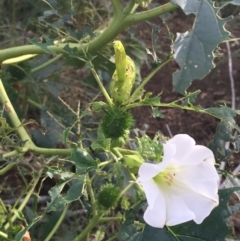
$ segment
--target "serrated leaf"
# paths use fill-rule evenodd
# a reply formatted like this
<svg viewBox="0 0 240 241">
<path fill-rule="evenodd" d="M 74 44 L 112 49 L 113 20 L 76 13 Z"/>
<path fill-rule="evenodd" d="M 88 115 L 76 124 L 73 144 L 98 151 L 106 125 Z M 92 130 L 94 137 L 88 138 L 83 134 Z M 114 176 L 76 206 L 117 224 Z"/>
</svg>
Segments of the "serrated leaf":
<svg viewBox="0 0 240 241">
<path fill-rule="evenodd" d="M 225 158 L 231 154 L 232 154 L 231 150 L 225 148 L 225 143 L 231 141 L 232 133 L 232 128 L 226 120 L 222 120 L 218 126 L 215 134 L 212 141 L 209 143 L 209 147 L 213 152 L 216 159 L 216 160 L 220 161 Z"/>
<path fill-rule="evenodd" d="M 220 119 L 221 121 L 217 128 L 216 132 L 213 138 L 209 145 L 210 148 L 214 153 L 216 160 L 221 161 L 223 160 L 234 152 L 238 152 L 240 144 L 240 140 L 238 135 L 232 131 L 237 130 L 235 131 L 240 132 L 240 128 L 239 127 L 236 123 L 234 119 L 234 118 L 238 112 L 226 106 L 220 106 L 222 107 L 210 108 L 206 109 L 203 111 Z M 231 141 L 233 145 L 233 150 L 229 149 L 226 149 L 225 144 Z"/>
<path fill-rule="evenodd" d="M 217 48 L 218 44 L 227 39 L 229 35 L 229 32 L 225 30 L 224 26 L 227 21 L 222 19 L 218 16 L 218 9 L 213 6 L 214 2 L 211 0 L 194 0 L 188 1 L 176 0 L 172 0 L 172 2 L 180 6 L 186 14 L 194 13 L 196 16 L 191 32 L 179 33 L 178 32 L 176 40 L 173 46 L 174 52 L 174 58 L 179 65 L 181 69 L 173 73 L 173 90 L 185 95 L 185 91 L 194 79 L 201 79 L 210 72 L 210 71 L 214 66 L 213 59 L 214 57 L 213 52 L 215 48 Z"/>
<path fill-rule="evenodd" d="M 165 241 L 197 241 L 195 240 L 204 241 L 214 241 L 212 240 L 224 241 L 226 236 L 231 233 L 231 229 L 226 224 L 222 216 L 223 211 L 227 210 L 227 206 L 226 206 L 231 194 L 235 191 L 240 189 L 239 187 L 237 188 L 232 188 L 219 190 L 220 201 L 219 206 L 214 209 L 211 213 L 202 223 L 198 225 L 192 221 L 184 223 L 180 225 L 159 229 L 161 228 L 154 228 L 148 225 L 146 225 L 142 233 L 142 237 L 136 241 L 154 241 L 158 240 Z"/>
<path fill-rule="evenodd" d="M 93 102 L 92 105 L 92 110 L 98 112 L 102 110 L 108 106 L 105 102 L 101 101 L 96 101 L 98 102 Z"/>
<path fill-rule="evenodd" d="M 141 236 L 141 234 L 137 233 L 137 230 L 134 224 L 135 216 L 138 211 L 146 205 L 146 202 L 141 202 L 141 203 L 137 205 L 134 209 L 131 209 L 125 212 L 125 220 L 123 224 L 122 224 L 120 228 L 119 235 L 120 241 L 138 241 Z"/>
<path fill-rule="evenodd" d="M 86 150 L 79 148 L 75 148 L 69 160 L 73 162 L 76 166 L 76 173 L 85 173 L 91 170 L 93 170 L 97 168 L 97 162 L 90 156 Z"/>
<path fill-rule="evenodd" d="M 154 118 L 164 118 L 164 115 L 160 112 L 158 107 L 152 107 L 152 114 Z"/>
<path fill-rule="evenodd" d="M 69 172 L 67 172 L 59 170 L 59 168 L 55 167 L 49 167 L 46 172 L 46 175 L 51 178 L 56 177 L 59 179 L 63 180 L 67 180 L 73 177 L 76 174 Z"/>
<path fill-rule="evenodd" d="M 146 93 L 143 99 L 140 103 L 145 104 L 152 106 L 159 105 L 160 103 L 160 97 L 159 95 L 154 97 L 149 97 L 153 94 L 151 92 L 147 92 L 149 93 Z"/>
<path fill-rule="evenodd" d="M 29 42 L 37 46 L 43 50 L 44 52 L 55 55 L 57 54 L 53 51 L 49 49 L 48 50 L 48 46 L 50 46 L 54 45 L 54 41 L 48 38 L 47 36 L 43 35 L 42 37 L 44 38 L 46 42 L 45 43 L 39 42 L 39 41 L 36 37 L 32 39 L 28 39 Z"/>
<path fill-rule="evenodd" d="M 188 105 L 192 106 L 192 102 L 193 104 L 198 95 L 198 94 L 202 91 L 198 90 L 192 93 L 191 92 L 186 95 L 183 103 L 182 106 L 190 106 Z"/>
<path fill-rule="evenodd" d="M 162 155 L 163 149 L 162 143 L 159 142 L 156 137 L 152 140 L 151 138 L 146 135 L 145 135 L 140 138 L 137 138 L 139 147 L 138 148 L 137 150 L 142 157 L 156 161 L 160 161 L 162 159 Z"/>
<path fill-rule="evenodd" d="M 220 106 L 222 107 L 214 107 L 205 109 L 204 112 L 208 113 L 220 119 L 226 118 L 231 119 L 237 115 L 236 111 L 229 107 L 225 106 Z"/>
<path fill-rule="evenodd" d="M 74 200 L 78 200 L 79 198 L 82 194 L 84 182 L 84 178 L 85 178 L 84 176 L 80 176 L 75 182 L 72 186 L 71 184 L 71 186 L 67 192 L 67 195 L 64 197 L 65 199 L 68 203 L 74 201 Z"/>
<path fill-rule="evenodd" d="M 80 176 L 76 179 L 69 179 L 66 181 L 56 185 L 49 190 L 49 194 L 51 198 L 51 202 L 49 203 L 47 203 L 47 207 L 45 210 L 45 212 L 56 211 L 62 210 L 65 206 L 66 205 L 74 201 L 79 199 L 82 194 L 84 184 L 85 176 L 81 175 L 83 176 Z M 74 181 L 74 183 L 72 184 L 67 192 L 67 194 L 61 194 L 62 191 L 65 185 L 70 182 Z"/>
</svg>

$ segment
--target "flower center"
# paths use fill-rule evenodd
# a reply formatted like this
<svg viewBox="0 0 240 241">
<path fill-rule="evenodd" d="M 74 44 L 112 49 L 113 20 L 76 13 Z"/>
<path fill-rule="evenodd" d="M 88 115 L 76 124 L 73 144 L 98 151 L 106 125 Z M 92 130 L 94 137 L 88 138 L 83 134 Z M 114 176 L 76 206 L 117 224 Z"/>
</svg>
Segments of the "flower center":
<svg viewBox="0 0 240 241">
<path fill-rule="evenodd" d="M 173 184 L 175 177 L 175 173 L 171 170 L 166 170 L 164 171 L 159 173 L 154 177 L 153 178 L 154 181 L 158 184 L 168 184 L 166 185 L 171 186 Z"/>
</svg>

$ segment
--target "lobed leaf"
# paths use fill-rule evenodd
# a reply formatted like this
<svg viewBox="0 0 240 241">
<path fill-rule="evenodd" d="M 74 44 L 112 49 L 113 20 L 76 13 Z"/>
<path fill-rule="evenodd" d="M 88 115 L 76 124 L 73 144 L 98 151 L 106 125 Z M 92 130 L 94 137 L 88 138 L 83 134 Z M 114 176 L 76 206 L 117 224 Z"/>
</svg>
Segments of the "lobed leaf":
<svg viewBox="0 0 240 241">
<path fill-rule="evenodd" d="M 93 170 L 97 168 L 97 162 L 90 156 L 86 150 L 79 148 L 75 148 L 73 151 L 72 155 L 69 160 L 73 162 L 76 166 L 77 170 L 76 169 L 76 173 L 80 174 L 81 173 L 85 173 L 91 170 Z"/>
<path fill-rule="evenodd" d="M 218 8 L 215 8 L 212 0 L 194 0 L 188 1 L 176 0 L 172 0 L 173 3 L 179 5 L 187 15 L 193 13 L 196 17 L 191 31 L 183 33 L 178 33 L 173 47 L 174 53 L 174 58 L 181 68 L 173 73 L 173 90 L 184 95 L 186 90 L 194 79 L 201 79 L 210 72 L 211 69 L 215 66 L 213 62 L 214 55 L 213 52 L 215 48 L 217 48 L 218 44 L 227 39 L 229 35 L 229 32 L 225 30 L 224 26 L 228 20 L 221 19 L 218 15 Z"/>
<path fill-rule="evenodd" d="M 53 51 L 49 49 L 48 50 L 48 46 L 50 46 L 54 45 L 54 41 L 48 38 L 47 36 L 43 35 L 42 37 L 44 38 L 46 42 L 39 42 L 39 41 L 36 37 L 32 39 L 28 39 L 29 42 L 37 46 L 43 50 L 45 52 L 49 54 L 55 55 L 57 54 Z"/>
</svg>

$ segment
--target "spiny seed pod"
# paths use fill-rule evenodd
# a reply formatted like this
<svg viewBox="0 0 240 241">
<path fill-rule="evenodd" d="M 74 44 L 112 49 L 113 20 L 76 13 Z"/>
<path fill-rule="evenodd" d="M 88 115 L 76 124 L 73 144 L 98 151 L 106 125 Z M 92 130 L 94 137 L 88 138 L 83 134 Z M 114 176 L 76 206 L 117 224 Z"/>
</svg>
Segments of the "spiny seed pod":
<svg viewBox="0 0 240 241">
<path fill-rule="evenodd" d="M 98 203 L 102 205 L 104 207 L 108 209 L 114 207 L 117 203 L 119 196 L 121 192 L 119 188 L 115 186 L 111 183 L 107 184 L 104 184 L 106 185 L 102 186 L 100 191 L 97 197 Z"/>
<path fill-rule="evenodd" d="M 131 114 L 117 106 L 110 106 L 106 109 L 105 110 L 105 114 L 102 121 L 101 126 L 104 134 L 106 138 L 109 138 L 116 139 L 121 137 L 125 137 L 129 130 L 133 124 L 133 118 Z"/>
<path fill-rule="evenodd" d="M 120 41 L 114 41 L 115 59 L 116 70 L 115 71 L 112 77 L 109 88 L 110 92 L 110 94 L 114 102 L 117 103 L 121 104 L 125 102 L 129 99 L 133 86 L 135 82 L 136 74 L 136 70 L 134 61 L 128 56 L 126 55 L 124 47 Z"/>
</svg>

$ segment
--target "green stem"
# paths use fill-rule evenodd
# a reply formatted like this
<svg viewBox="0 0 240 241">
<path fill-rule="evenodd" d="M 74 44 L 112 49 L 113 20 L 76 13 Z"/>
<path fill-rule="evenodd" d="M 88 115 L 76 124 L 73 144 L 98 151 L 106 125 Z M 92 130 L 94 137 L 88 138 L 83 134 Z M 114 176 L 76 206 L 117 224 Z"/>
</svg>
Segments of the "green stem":
<svg viewBox="0 0 240 241">
<path fill-rule="evenodd" d="M 128 25 L 134 25 L 138 23 L 143 22 L 147 20 L 149 20 L 153 18 L 158 17 L 163 14 L 176 10 L 179 6 L 175 4 L 169 3 L 163 5 L 147 10 L 147 11 L 131 14 L 126 17 L 125 22 Z"/>
<path fill-rule="evenodd" d="M 30 190 L 28 191 L 26 196 L 21 204 L 18 209 L 17 212 L 15 212 L 11 219 L 11 222 L 14 222 L 15 221 L 17 217 L 17 213 L 22 212 L 22 211 L 27 204 L 29 200 L 35 189 L 35 188 L 39 181 L 39 179 L 41 176 L 41 172 L 42 174 L 41 170 L 37 178 L 35 177 L 34 181 Z M 4 229 L 8 229 L 9 227 L 9 223 L 7 223 L 4 227 Z"/>
<path fill-rule="evenodd" d="M 37 154 L 50 155 L 65 155 L 63 156 L 71 155 L 72 151 L 72 149 L 60 149 L 56 148 L 51 149 L 47 148 L 42 148 L 35 146 L 31 149 L 29 149 L 33 152 Z"/>
<path fill-rule="evenodd" d="M 99 169 L 101 167 L 107 166 L 107 165 L 115 163 L 115 161 L 111 160 L 110 161 L 106 161 L 102 162 L 99 164 L 98 165 Z"/>
<path fill-rule="evenodd" d="M 97 216 L 96 203 L 96 201 L 94 195 L 93 189 L 91 183 L 91 178 L 90 180 L 88 173 L 86 176 L 86 183 L 89 194 L 92 207 L 92 212 L 93 216 Z"/>
<path fill-rule="evenodd" d="M 1 231 L 0 232 L 0 236 L 6 239 L 8 238 L 8 235 L 5 233 Z"/>
<path fill-rule="evenodd" d="M 50 60 L 37 67 L 33 68 L 30 72 L 32 74 L 41 70 L 42 69 L 43 69 L 52 64 L 58 60 L 64 55 L 60 54 Z"/>
<path fill-rule="evenodd" d="M 111 0 L 111 2 L 113 9 L 114 15 L 119 15 L 122 10 L 122 6 L 120 2 L 118 1 L 120 0 Z"/>
<path fill-rule="evenodd" d="M 9 164 L 5 166 L 5 167 L 0 170 L 0 176 L 3 175 L 13 168 L 17 163 L 9 163 Z"/>
<path fill-rule="evenodd" d="M 34 145 L 31 139 L 20 121 L 16 113 L 14 108 L 13 108 L 12 104 L 9 99 L 2 82 L 0 78 L 0 102 L 4 105 L 4 109 L 10 119 L 13 126 L 16 130 L 22 141 L 27 141 L 29 145 Z"/>
<path fill-rule="evenodd" d="M 133 182 L 131 183 L 130 183 L 123 189 L 118 198 L 119 200 L 128 190 L 129 189 L 136 183 Z"/>
<path fill-rule="evenodd" d="M 85 238 L 91 231 L 99 222 L 99 219 L 100 221 L 102 215 L 96 215 L 98 216 L 94 216 L 90 221 L 85 229 L 76 237 L 71 241 L 80 241 L 85 239 Z"/>
<path fill-rule="evenodd" d="M 165 65 L 172 60 L 172 55 L 171 55 L 169 56 L 168 56 L 165 60 L 161 62 L 161 64 L 153 70 L 152 71 L 142 82 L 136 89 L 131 96 L 128 102 L 130 103 L 134 101 L 139 98 L 140 98 L 140 96 L 144 86 L 145 86 L 154 75 L 155 74 Z"/>
<path fill-rule="evenodd" d="M 123 221 L 123 217 L 104 217 L 100 219 L 99 222 L 116 222 Z"/>
<path fill-rule="evenodd" d="M 119 235 L 117 232 L 116 234 L 107 240 L 105 241 L 112 241 L 117 240 L 117 239 Z"/>
<path fill-rule="evenodd" d="M 93 53 L 105 46 L 110 42 L 120 33 L 124 30 L 132 25 L 154 18 L 174 10 L 179 7 L 171 3 L 168 3 L 152 9 L 138 13 L 134 13 L 126 15 L 131 12 L 134 7 L 132 0 L 127 7 L 119 14 L 113 17 L 112 21 L 109 23 L 108 27 L 104 30 L 102 34 L 101 34 L 90 42 L 81 45 L 81 46 L 77 43 L 61 43 L 54 45 L 48 46 L 49 50 L 54 52 L 57 54 L 63 54 L 67 52 L 63 49 L 67 44 L 71 48 L 77 48 L 80 55 L 86 50 L 91 53 Z M 45 53 L 43 49 L 35 45 L 27 45 L 21 46 L 0 50 L 0 63 L 5 60 L 11 58 L 28 54 L 41 54 Z"/>
<path fill-rule="evenodd" d="M 99 77 L 94 67 L 90 61 L 90 67 L 93 74 L 101 90 L 107 101 L 109 105 L 112 105 L 113 104 L 112 100 L 108 94 Z"/>
<path fill-rule="evenodd" d="M 65 217 L 69 207 L 69 205 L 66 205 L 66 206 L 63 211 L 61 215 L 55 225 L 51 231 L 45 239 L 44 241 L 49 241 L 53 236 L 61 224 Z"/>
</svg>

